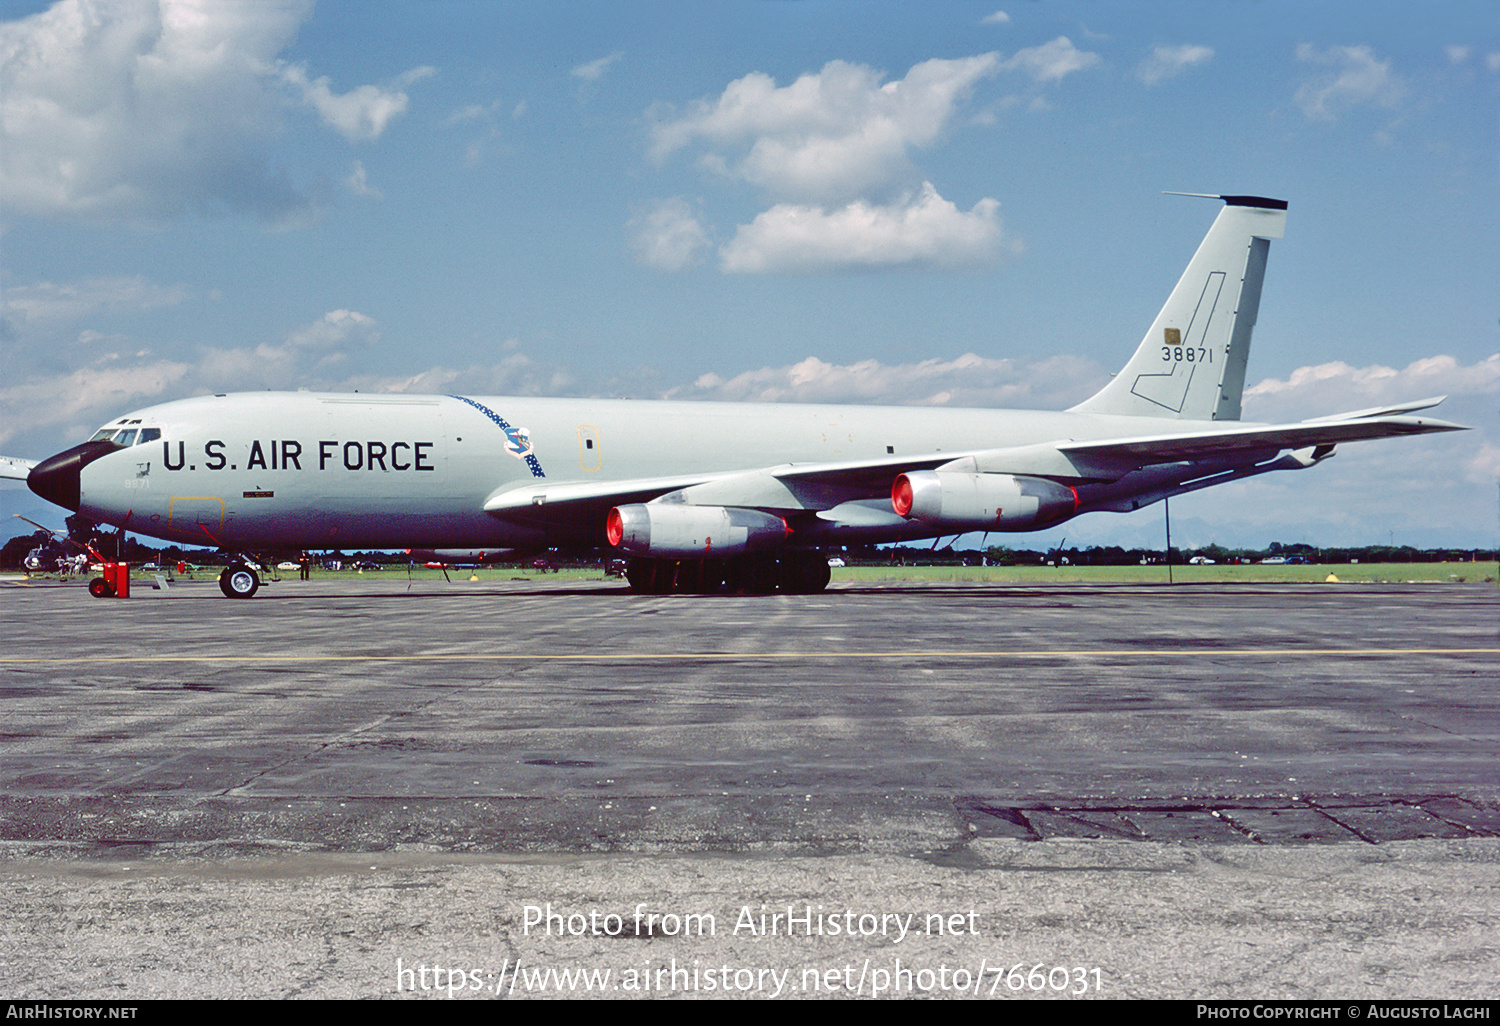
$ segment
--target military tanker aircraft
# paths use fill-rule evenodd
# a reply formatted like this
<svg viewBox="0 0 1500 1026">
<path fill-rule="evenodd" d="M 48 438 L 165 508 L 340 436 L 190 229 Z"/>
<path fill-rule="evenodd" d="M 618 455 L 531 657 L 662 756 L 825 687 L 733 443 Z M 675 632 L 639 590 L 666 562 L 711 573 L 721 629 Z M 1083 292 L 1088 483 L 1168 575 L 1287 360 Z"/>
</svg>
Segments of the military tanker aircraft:
<svg viewBox="0 0 1500 1026">
<path fill-rule="evenodd" d="M 1457 425 L 1413 414 L 1441 402 L 1436 398 L 1288 424 L 1240 422 L 1246 366 L 1271 240 L 1283 237 L 1287 202 L 1255 196 L 1219 195 L 1224 206 L 1131 359 L 1098 393 L 1064 412 L 397 394 L 250 393 L 194 397 L 133 411 L 103 426 L 91 439 L 37 463 L 0 460 L 0 476 L 23 478 L 37 495 L 100 522 L 172 542 L 214 545 L 235 557 L 219 581 L 225 596 L 255 595 L 268 550 L 339 548 L 508 549 L 607 545 L 629 559 L 628 582 L 642 592 L 817 592 L 829 582 L 826 547 L 1046 528 L 1087 512 L 1135 510 L 1167 497 L 1264 473 L 1313 467 L 1343 442 L 1462 429 Z"/>
</svg>

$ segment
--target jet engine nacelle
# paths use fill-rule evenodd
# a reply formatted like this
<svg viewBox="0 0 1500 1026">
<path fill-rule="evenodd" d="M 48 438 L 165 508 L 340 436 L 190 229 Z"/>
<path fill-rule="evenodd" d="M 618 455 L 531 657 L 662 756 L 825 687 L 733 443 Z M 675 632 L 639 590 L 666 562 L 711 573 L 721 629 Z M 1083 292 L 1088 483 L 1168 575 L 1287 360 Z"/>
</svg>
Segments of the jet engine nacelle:
<svg viewBox="0 0 1500 1026">
<path fill-rule="evenodd" d="M 750 509 L 730 507 L 651 503 L 624 505 L 611 510 L 606 521 L 606 534 L 610 543 L 629 555 L 681 558 L 719 557 L 774 548 L 783 544 L 789 531 L 784 518 Z"/>
<path fill-rule="evenodd" d="M 892 489 L 892 506 L 898 515 L 939 528 L 955 531 L 1029 531 L 1067 520 L 1077 513 L 1078 497 L 1074 488 L 1043 478 L 991 473 L 971 473 L 932 471 L 914 471 L 897 476 Z"/>
</svg>

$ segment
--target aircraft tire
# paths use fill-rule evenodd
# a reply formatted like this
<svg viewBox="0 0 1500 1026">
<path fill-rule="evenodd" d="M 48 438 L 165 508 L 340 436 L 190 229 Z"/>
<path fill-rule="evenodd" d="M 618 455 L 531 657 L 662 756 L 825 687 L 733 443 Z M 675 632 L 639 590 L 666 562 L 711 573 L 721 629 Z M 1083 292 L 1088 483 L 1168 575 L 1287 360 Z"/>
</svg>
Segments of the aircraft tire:
<svg viewBox="0 0 1500 1026">
<path fill-rule="evenodd" d="M 726 577 L 731 594 L 764 595 L 775 591 L 779 582 L 779 571 L 776 556 L 765 553 L 754 553 L 730 559 Z"/>
<path fill-rule="evenodd" d="M 694 590 L 698 594 L 715 594 L 719 592 L 725 582 L 725 566 L 723 560 L 715 559 L 706 559 L 699 562 L 698 575 Z"/>
<path fill-rule="evenodd" d="M 831 573 L 825 557 L 820 552 L 804 551 L 794 551 L 784 554 L 781 563 L 782 576 L 781 585 L 783 592 L 798 594 L 811 594 L 823 591 L 830 581 Z"/>
<path fill-rule="evenodd" d="M 644 592 L 648 590 L 649 579 L 652 575 L 652 564 L 650 560 L 639 557 L 632 557 L 627 560 L 626 572 L 624 576 L 631 589 L 638 592 Z"/>
<path fill-rule="evenodd" d="M 218 578 L 221 590 L 226 597 L 248 599 L 256 593 L 260 585 L 259 577 L 252 568 L 242 563 L 236 563 L 225 569 Z"/>
<path fill-rule="evenodd" d="M 678 593 L 698 593 L 701 576 L 702 560 L 684 560 L 677 563 L 675 579 L 672 591 Z"/>
<path fill-rule="evenodd" d="M 732 557 L 726 561 L 724 576 L 726 591 L 732 595 L 745 593 L 744 582 L 745 578 L 744 557 Z"/>
<path fill-rule="evenodd" d="M 627 565 L 626 578 L 633 590 L 645 594 L 666 594 L 673 590 L 678 565 L 673 561 L 649 557 L 631 557 Z"/>
<path fill-rule="evenodd" d="M 89 592 L 92 597 L 101 598 L 112 597 L 113 591 L 103 577 L 91 579 L 89 586 Z"/>
<path fill-rule="evenodd" d="M 678 590 L 678 581 L 681 570 L 681 563 L 675 560 L 657 559 L 655 576 L 651 589 L 652 594 L 665 595 Z"/>
</svg>

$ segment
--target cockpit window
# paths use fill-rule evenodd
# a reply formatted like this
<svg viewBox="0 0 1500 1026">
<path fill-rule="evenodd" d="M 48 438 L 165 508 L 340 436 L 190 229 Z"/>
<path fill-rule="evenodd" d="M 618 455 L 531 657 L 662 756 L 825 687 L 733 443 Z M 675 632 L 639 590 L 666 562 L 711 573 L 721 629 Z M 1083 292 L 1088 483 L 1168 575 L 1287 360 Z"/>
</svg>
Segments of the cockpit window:
<svg viewBox="0 0 1500 1026">
<path fill-rule="evenodd" d="M 126 427 L 122 429 L 121 424 L 126 422 L 122 420 L 114 425 L 102 427 L 89 439 L 90 442 L 107 440 L 112 442 L 116 447 L 128 447 L 158 440 L 162 437 L 162 429 L 153 427 L 149 428 Z M 127 422 L 132 425 L 141 424 L 139 419 Z"/>
<path fill-rule="evenodd" d="M 161 439 L 161 428 L 130 428 L 122 429 L 116 425 L 99 429 L 88 441 L 110 440 L 116 447 L 127 447 Z M 139 424 L 139 420 L 132 422 Z"/>
</svg>

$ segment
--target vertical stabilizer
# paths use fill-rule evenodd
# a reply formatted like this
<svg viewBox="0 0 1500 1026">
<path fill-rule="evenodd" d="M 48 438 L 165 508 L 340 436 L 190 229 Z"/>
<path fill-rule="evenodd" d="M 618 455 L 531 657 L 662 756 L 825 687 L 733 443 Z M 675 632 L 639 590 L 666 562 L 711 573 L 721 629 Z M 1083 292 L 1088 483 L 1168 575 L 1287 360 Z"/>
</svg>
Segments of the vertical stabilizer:
<svg viewBox="0 0 1500 1026">
<path fill-rule="evenodd" d="M 1074 412 L 1166 417 L 1190 420 L 1238 420 L 1252 331 L 1257 315 L 1270 239 L 1282 238 L 1287 208 L 1286 201 L 1249 196 L 1215 196 L 1226 202 L 1147 334 L 1125 368 L 1094 396 L 1073 408 Z"/>
</svg>

